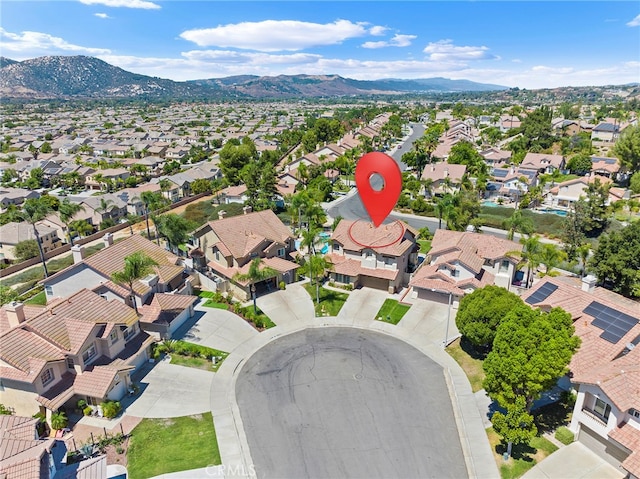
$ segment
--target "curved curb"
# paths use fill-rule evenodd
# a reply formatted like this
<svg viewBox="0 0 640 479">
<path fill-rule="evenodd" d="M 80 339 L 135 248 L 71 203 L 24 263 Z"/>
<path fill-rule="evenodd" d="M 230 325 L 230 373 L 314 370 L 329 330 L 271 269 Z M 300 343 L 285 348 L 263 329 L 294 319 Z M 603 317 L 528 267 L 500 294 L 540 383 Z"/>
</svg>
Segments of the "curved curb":
<svg viewBox="0 0 640 479">
<path fill-rule="evenodd" d="M 216 374 L 211 387 L 211 398 L 212 410 L 225 477 L 255 477 L 255 471 L 246 435 L 237 403 L 235 389 L 239 371 L 249 357 L 274 339 L 311 328 L 336 327 L 346 327 L 379 332 L 401 340 L 423 353 L 443 368 L 466 466 L 470 477 L 477 478 L 491 478 L 500 477 L 469 382 L 461 368 L 441 347 L 432 342 L 425 336 L 388 323 L 372 320 L 346 320 L 335 317 L 323 317 L 304 320 L 268 329 L 237 347 L 226 359 Z"/>
</svg>

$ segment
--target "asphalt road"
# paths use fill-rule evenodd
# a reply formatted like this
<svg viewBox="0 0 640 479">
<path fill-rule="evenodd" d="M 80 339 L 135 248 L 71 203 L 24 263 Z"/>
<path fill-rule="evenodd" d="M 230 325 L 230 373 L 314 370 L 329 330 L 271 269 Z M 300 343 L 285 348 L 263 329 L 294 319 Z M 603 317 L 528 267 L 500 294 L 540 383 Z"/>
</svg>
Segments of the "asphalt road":
<svg viewBox="0 0 640 479">
<path fill-rule="evenodd" d="M 399 340 L 376 332 L 347 328 L 322 328 L 306 330 L 276 339 L 255 353 L 241 369 L 236 384 L 236 397 L 258 478 L 460 478 L 468 476 L 442 367 L 412 347 Z"/>
</svg>

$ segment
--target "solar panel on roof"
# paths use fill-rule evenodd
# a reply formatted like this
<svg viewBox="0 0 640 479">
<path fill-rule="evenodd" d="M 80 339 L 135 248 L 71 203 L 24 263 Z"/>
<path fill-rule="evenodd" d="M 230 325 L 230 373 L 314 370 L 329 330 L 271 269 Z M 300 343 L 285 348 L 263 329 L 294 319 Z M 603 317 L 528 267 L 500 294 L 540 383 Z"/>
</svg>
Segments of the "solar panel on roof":
<svg viewBox="0 0 640 479">
<path fill-rule="evenodd" d="M 605 340 L 615 344 L 633 328 L 638 323 L 638 319 L 615 309 L 593 300 L 582 312 L 595 318 L 591 324 L 603 330 L 603 333 L 599 336 Z"/>
<path fill-rule="evenodd" d="M 524 301 L 529 304 L 536 304 L 546 299 L 558 288 L 557 285 L 547 282 L 537 290 L 530 296 Z"/>
<path fill-rule="evenodd" d="M 506 177 L 508 173 L 508 170 L 494 170 L 493 172 L 493 176 L 495 177 L 502 178 Z"/>
</svg>

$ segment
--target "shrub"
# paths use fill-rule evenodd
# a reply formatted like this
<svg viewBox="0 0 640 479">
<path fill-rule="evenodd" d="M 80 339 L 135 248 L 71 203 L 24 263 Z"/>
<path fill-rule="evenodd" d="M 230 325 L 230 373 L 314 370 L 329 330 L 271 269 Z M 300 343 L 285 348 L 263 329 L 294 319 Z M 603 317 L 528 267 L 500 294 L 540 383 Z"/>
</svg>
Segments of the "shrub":
<svg viewBox="0 0 640 479">
<path fill-rule="evenodd" d="M 87 404 L 86 400 L 82 399 L 81 399 L 77 401 L 77 409 L 82 410 L 87 406 Z"/>
<path fill-rule="evenodd" d="M 285 290 L 286 289 L 286 285 L 284 281 L 280 281 L 279 285 L 279 289 L 281 290 Z"/>
<path fill-rule="evenodd" d="M 93 410 L 93 408 L 92 407 L 87 405 L 84 409 L 83 407 L 83 415 L 85 416 L 89 416 L 92 414 Z"/>
<path fill-rule="evenodd" d="M 0 404 L 0 415 L 12 415 L 13 413 L 11 409 L 2 404 Z"/>
<path fill-rule="evenodd" d="M 119 414 L 121 410 L 121 406 L 119 402 L 115 401 L 109 401 L 101 403 L 103 416 L 107 418 L 114 418 Z"/>
<path fill-rule="evenodd" d="M 56 413 L 52 414 L 51 419 L 51 427 L 56 430 L 58 430 L 62 429 L 66 427 L 68 421 L 66 416 L 64 412 L 61 411 Z"/>
<path fill-rule="evenodd" d="M 556 430 L 555 434 L 555 438 L 563 444 L 567 445 L 571 444 L 574 440 L 574 435 L 566 426 L 561 426 Z"/>
</svg>

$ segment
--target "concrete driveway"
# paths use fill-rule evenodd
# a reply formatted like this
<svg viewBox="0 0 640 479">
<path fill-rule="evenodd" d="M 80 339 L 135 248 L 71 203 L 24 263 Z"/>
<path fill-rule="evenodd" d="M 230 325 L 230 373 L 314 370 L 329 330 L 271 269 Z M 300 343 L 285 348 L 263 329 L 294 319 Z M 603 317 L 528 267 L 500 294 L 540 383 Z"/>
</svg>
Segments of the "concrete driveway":
<svg viewBox="0 0 640 479">
<path fill-rule="evenodd" d="M 446 323 L 448 312 L 448 305 L 432 301 L 415 299 L 411 307 L 398 324 L 401 327 L 429 337 L 434 342 L 440 344 L 444 341 L 446 330 Z M 458 333 L 455 323 L 455 314 L 457 310 L 452 308 L 450 316 L 448 338 L 455 337 Z"/>
<path fill-rule="evenodd" d="M 169 418 L 203 413 L 211 410 L 210 397 L 211 383 L 214 377 L 214 373 L 198 369 L 169 364 L 167 360 L 156 363 L 152 369 L 143 371 L 139 376 L 134 376 L 134 380 L 140 385 L 141 393 L 125 411 L 127 415 L 146 418 Z"/>
<path fill-rule="evenodd" d="M 283 325 L 298 321 L 315 317 L 314 305 L 310 296 L 301 284 L 288 284 L 285 290 L 279 290 L 262 296 L 257 299 L 257 306 L 277 325 Z"/>
<path fill-rule="evenodd" d="M 241 344 L 259 333 L 256 329 L 237 315 L 229 311 L 215 308 L 204 307 L 200 304 L 195 307 L 194 317 L 187 321 L 176 333 L 174 337 L 180 339 L 218 349 L 222 351 L 231 352 Z"/>
<path fill-rule="evenodd" d="M 338 318 L 343 320 L 356 322 L 359 324 L 367 324 L 375 320 L 376 315 L 384 302 L 389 296 L 387 292 L 368 288 L 357 289 L 349 293 L 349 297 L 338 314 Z"/>
<path fill-rule="evenodd" d="M 557 478 L 570 479 L 620 479 L 626 476 L 625 474 L 598 456 L 581 443 L 575 442 L 565 447 L 563 447 L 546 458 L 536 465 L 521 477 L 524 479 L 553 479 Z"/>
</svg>

